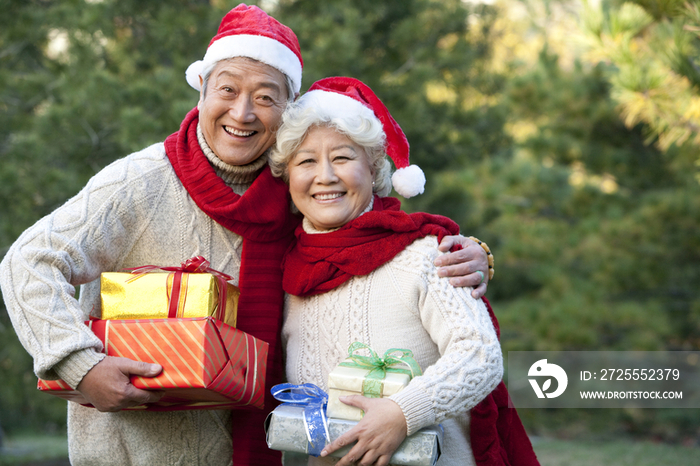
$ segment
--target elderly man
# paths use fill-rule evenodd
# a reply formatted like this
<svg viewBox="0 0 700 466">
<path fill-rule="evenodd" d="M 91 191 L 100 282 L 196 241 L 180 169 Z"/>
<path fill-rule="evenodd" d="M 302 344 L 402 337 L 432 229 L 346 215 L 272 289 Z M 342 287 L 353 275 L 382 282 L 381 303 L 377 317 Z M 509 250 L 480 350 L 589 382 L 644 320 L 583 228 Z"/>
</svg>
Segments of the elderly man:
<svg viewBox="0 0 700 466">
<path fill-rule="evenodd" d="M 282 381 L 281 350 L 279 339 L 282 300 L 280 260 L 298 220 L 290 214 L 286 186 L 271 176 L 266 164 L 266 151 L 272 146 L 283 109 L 300 92 L 302 61 L 295 33 L 256 7 L 240 5 L 225 16 L 203 59 L 188 68 L 187 81 L 201 92 L 199 103 L 185 118 L 179 130 L 162 142 L 114 162 L 97 174 L 74 198 L 26 231 L 9 250 L 0 268 L 3 296 L 19 338 L 34 358 L 35 373 L 45 379 L 61 378 L 82 393 L 97 409 L 68 402 L 69 455 L 73 465 L 116 464 L 158 465 L 232 464 L 279 464 L 279 454 L 265 448 L 263 425 L 266 412 L 220 410 L 163 412 L 119 411 L 123 408 L 159 400 L 161 393 L 138 390 L 129 383 L 129 375 L 156 376 L 161 366 L 104 356 L 100 340 L 82 323 L 90 316 L 100 316 L 99 279 L 100 273 L 149 264 L 174 265 L 199 254 L 210 260 L 212 267 L 237 278 L 240 289 L 238 328 L 270 343 L 268 385 Z M 465 240 L 466 250 L 451 256 L 464 264 L 445 268 L 448 275 L 463 275 L 462 284 L 476 286 L 487 269 L 485 256 L 478 246 Z M 80 301 L 74 299 L 75 287 L 80 285 Z M 470 266 L 483 272 L 466 274 Z M 455 237 L 440 247 L 450 248 Z"/>
</svg>

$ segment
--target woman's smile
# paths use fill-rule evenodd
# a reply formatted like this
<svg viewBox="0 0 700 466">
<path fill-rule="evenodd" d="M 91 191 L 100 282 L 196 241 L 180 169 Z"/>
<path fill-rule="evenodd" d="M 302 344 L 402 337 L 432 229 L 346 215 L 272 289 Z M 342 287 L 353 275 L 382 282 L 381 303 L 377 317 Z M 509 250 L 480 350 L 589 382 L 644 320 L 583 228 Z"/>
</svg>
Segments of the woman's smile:
<svg viewBox="0 0 700 466">
<path fill-rule="evenodd" d="M 329 201 L 340 198 L 340 197 L 344 196 L 345 193 L 318 193 L 311 196 L 313 197 L 317 200 L 322 201 Z"/>
</svg>

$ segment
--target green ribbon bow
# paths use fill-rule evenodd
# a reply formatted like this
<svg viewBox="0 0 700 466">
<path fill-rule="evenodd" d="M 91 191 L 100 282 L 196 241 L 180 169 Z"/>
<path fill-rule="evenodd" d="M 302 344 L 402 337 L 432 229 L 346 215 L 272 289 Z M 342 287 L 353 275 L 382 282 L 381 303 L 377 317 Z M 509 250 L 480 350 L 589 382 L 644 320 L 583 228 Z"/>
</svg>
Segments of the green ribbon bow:
<svg viewBox="0 0 700 466">
<path fill-rule="evenodd" d="M 370 371 L 363 380 L 362 391 L 362 395 L 371 398 L 381 398 L 383 390 L 383 381 L 387 372 L 402 373 L 409 375 L 411 378 L 422 375 L 422 370 L 414 358 L 411 350 L 395 348 L 388 349 L 381 359 L 374 350 L 364 343 L 359 342 L 355 342 L 350 345 L 348 352 L 350 361 L 341 362 L 339 365 L 344 367 L 364 369 Z M 363 349 L 367 349 L 371 356 L 366 356 L 354 353 Z M 398 365 L 402 365 L 408 368 L 394 367 Z M 394 353 L 400 353 L 396 356 Z"/>
</svg>

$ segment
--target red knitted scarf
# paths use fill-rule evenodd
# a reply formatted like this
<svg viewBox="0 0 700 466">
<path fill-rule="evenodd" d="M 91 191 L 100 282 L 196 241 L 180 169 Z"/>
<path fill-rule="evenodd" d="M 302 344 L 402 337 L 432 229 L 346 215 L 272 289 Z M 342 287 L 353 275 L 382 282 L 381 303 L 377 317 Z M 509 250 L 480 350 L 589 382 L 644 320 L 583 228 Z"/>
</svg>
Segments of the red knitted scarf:
<svg viewBox="0 0 700 466">
<path fill-rule="evenodd" d="M 366 275 L 392 259 L 416 239 L 435 234 L 440 241 L 444 235 L 459 233 L 459 226 L 449 218 L 423 213 L 408 214 L 400 210 L 400 202 L 394 198 L 380 198 L 375 195 L 373 210 L 362 215 L 336 231 L 322 234 L 307 234 L 301 225 L 295 231 L 296 241 L 284 257 L 283 287 L 286 292 L 299 296 L 310 296 L 328 291 L 344 283 L 354 276 Z M 501 381 L 495 390 L 471 410 L 470 442 L 478 466 L 538 466 L 539 464 L 529 439 L 515 409 L 509 407 L 509 397 L 505 384 Z M 500 339 L 500 328 L 489 302 L 483 297 L 485 304 Z"/>
<path fill-rule="evenodd" d="M 284 182 L 273 177 L 267 166 L 242 196 L 235 194 L 216 173 L 201 149 L 197 137 L 198 111 L 195 107 L 184 119 L 179 130 L 165 140 L 166 153 L 178 177 L 189 194 L 202 211 L 224 227 L 243 237 L 242 256 L 239 280 L 240 295 L 237 322 L 238 328 L 270 344 L 265 405 L 265 410 L 236 410 L 233 426 L 234 465 L 280 464 L 280 453 L 268 449 L 265 441 L 264 422 L 267 414 L 276 404 L 269 389 L 283 379 L 282 350 L 279 340 L 282 316 L 283 295 L 281 283 L 281 260 L 292 238 L 292 233 L 300 220 L 290 213 L 288 189 Z"/>
<path fill-rule="evenodd" d="M 366 275 L 392 259 L 416 239 L 435 234 L 441 240 L 444 235 L 458 234 L 459 226 L 449 218 L 423 213 L 408 214 L 400 210 L 400 202 L 395 198 L 375 196 L 373 210 L 362 215 L 335 231 L 322 234 L 307 234 L 301 225 L 295 230 L 296 242 L 286 255 L 283 264 L 284 273 L 283 286 L 285 291 L 296 296 L 305 296 L 323 293 L 335 288 L 356 275 Z"/>
</svg>

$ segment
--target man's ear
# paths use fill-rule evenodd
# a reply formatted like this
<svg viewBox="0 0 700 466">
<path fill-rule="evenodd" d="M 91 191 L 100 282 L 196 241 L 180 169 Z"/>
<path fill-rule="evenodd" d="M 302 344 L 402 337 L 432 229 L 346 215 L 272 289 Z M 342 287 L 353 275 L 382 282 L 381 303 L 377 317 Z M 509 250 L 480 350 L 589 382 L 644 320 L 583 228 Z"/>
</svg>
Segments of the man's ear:
<svg viewBox="0 0 700 466">
<path fill-rule="evenodd" d="M 201 75 L 199 75 L 200 89 L 200 97 L 197 106 L 198 110 L 201 110 L 201 105 L 203 101 L 204 97 L 203 90 L 203 79 Z"/>
</svg>

